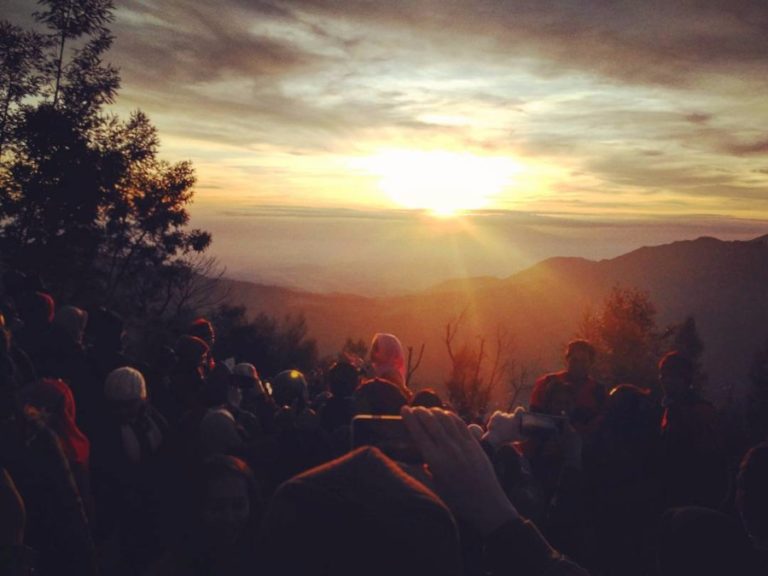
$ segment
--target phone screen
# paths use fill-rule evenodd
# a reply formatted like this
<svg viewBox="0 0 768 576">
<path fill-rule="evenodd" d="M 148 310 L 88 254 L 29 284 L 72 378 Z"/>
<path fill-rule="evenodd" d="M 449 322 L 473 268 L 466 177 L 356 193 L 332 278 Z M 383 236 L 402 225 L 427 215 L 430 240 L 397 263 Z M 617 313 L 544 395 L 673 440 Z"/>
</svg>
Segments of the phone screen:
<svg viewBox="0 0 768 576">
<path fill-rule="evenodd" d="M 522 414 L 520 424 L 522 433 L 527 436 L 532 437 L 547 437 L 556 435 L 562 433 L 565 426 L 565 417 L 538 413 L 527 412 Z"/>
<path fill-rule="evenodd" d="M 408 463 L 419 463 L 423 461 L 420 451 L 411 438 L 400 416 L 389 416 L 359 415 L 352 420 L 352 449 L 362 446 L 375 446 L 392 459 Z"/>
</svg>

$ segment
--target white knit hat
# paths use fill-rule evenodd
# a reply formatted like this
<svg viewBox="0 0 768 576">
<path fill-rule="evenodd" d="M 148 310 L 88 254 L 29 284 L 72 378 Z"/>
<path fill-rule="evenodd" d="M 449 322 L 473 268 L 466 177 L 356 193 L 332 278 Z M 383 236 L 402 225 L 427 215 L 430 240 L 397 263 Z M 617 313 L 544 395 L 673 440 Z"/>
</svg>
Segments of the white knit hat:
<svg viewBox="0 0 768 576">
<path fill-rule="evenodd" d="M 121 367 L 112 371 L 106 378 L 104 391 L 106 398 L 116 401 L 145 400 L 147 396 L 145 380 L 140 371 L 130 367 Z"/>
</svg>

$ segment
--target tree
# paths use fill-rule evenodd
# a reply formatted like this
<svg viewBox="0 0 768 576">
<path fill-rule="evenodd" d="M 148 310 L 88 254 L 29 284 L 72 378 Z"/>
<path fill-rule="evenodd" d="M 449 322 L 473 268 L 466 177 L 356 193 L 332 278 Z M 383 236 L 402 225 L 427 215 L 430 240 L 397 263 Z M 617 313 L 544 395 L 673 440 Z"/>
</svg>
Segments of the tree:
<svg viewBox="0 0 768 576">
<path fill-rule="evenodd" d="M 406 385 L 412 385 L 412 378 L 420 366 L 422 361 L 425 347 L 425 343 L 422 343 L 419 349 L 418 355 L 414 357 L 414 350 L 413 346 L 408 346 L 407 349 L 406 378 Z"/>
<path fill-rule="evenodd" d="M 476 347 L 466 342 L 456 348 L 456 337 L 466 314 L 462 313 L 457 320 L 446 325 L 444 341 L 451 363 L 451 372 L 445 384 L 450 402 L 459 415 L 467 421 L 476 421 L 484 419 L 498 382 L 507 373 L 511 362 L 510 357 L 511 342 L 507 333 L 498 326 L 495 341 L 495 349 L 491 358 L 486 348 L 486 340 L 483 336 L 477 338 L 478 343 Z M 490 359 L 490 366 L 485 362 Z"/>
<path fill-rule="evenodd" d="M 262 376 L 270 377 L 285 369 L 296 369 L 308 374 L 318 365 L 318 353 L 316 341 L 308 337 L 307 325 L 303 316 L 287 316 L 281 321 L 262 313 L 249 320 L 244 306 L 221 305 L 211 319 L 217 329 L 217 340 L 215 346 L 216 355 L 220 358 L 234 358 L 236 362 L 248 362 L 253 364 Z"/>
<path fill-rule="evenodd" d="M 646 292 L 635 289 L 616 286 L 605 300 L 600 310 L 596 311 L 590 310 L 586 312 L 577 336 L 589 340 L 597 350 L 596 372 L 599 378 L 611 386 L 623 383 L 629 383 L 652 388 L 656 383 L 656 366 L 660 350 L 660 340 L 655 321 L 656 309 Z"/>
<path fill-rule="evenodd" d="M 2 157 L 8 135 L 17 123 L 22 104 L 27 98 L 38 95 L 44 77 L 42 73 L 44 38 L 41 34 L 31 31 L 26 31 L 5 21 L 0 21 L 0 76 L 0 160 Z"/>
<path fill-rule="evenodd" d="M 339 358 L 349 362 L 356 366 L 362 366 L 368 353 L 368 344 L 364 339 L 360 338 L 354 339 L 350 336 L 346 340 L 342 348 Z"/>
<path fill-rule="evenodd" d="M 119 85 L 119 76 L 114 66 L 102 64 L 101 57 L 111 46 L 113 38 L 108 28 L 113 19 L 114 4 L 112 0 L 40 0 L 43 10 L 34 13 L 36 20 L 49 28 L 49 45 L 51 49 L 46 65 L 46 71 L 53 84 L 49 90 L 53 107 L 56 108 L 61 100 L 66 108 L 86 120 L 95 115 L 103 104 L 111 103 Z M 71 60 L 66 60 L 67 41 L 83 40 L 83 45 L 73 50 Z"/>
<path fill-rule="evenodd" d="M 190 295 L 202 272 L 211 270 L 211 261 L 201 257 L 212 240 L 207 232 L 186 229 L 189 223 L 188 206 L 193 197 L 194 171 L 189 162 L 169 163 L 158 158 L 159 143 L 156 129 L 139 110 L 123 121 L 103 108 L 114 100 L 120 80 L 115 68 L 103 61 L 113 39 L 107 27 L 114 17 L 112 0 L 41 0 L 42 9 L 34 17 L 48 28 L 41 58 L 31 52 L 26 58 L 26 93 L 12 100 L 16 117 L 8 137 L 7 153 L 0 157 L 0 251 L 10 256 L 8 264 L 17 268 L 43 272 L 50 287 L 61 299 L 87 305 L 106 305 L 133 316 L 152 318 L 166 314 L 179 314 L 193 299 Z M 0 76 L 6 77 L 15 61 L 5 58 Z M 8 29 L 9 37 L 24 38 L 18 30 Z M 20 86 L 12 94 L 25 93 Z"/>
</svg>

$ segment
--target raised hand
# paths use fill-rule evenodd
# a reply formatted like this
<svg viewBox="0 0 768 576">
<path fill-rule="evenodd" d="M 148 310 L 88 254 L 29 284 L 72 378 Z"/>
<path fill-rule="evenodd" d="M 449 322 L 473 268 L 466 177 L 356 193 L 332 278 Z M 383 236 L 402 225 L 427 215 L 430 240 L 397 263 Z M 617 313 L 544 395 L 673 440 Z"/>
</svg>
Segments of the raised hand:
<svg viewBox="0 0 768 576">
<path fill-rule="evenodd" d="M 431 409 L 406 407 L 401 410 L 405 425 L 420 450 L 432 474 L 436 490 L 457 517 L 465 521 L 481 534 L 489 534 L 508 521 L 519 518 L 517 511 L 506 496 L 497 479 L 492 464 L 477 440 L 457 415 L 437 408 Z"/>
</svg>

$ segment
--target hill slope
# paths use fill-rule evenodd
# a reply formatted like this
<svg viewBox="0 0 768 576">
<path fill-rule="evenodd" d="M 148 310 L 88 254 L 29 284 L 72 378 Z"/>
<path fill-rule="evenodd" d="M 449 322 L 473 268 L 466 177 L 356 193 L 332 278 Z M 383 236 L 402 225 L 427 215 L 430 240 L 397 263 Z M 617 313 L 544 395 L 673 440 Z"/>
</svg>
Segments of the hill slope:
<svg viewBox="0 0 768 576">
<path fill-rule="evenodd" d="M 233 301 L 245 304 L 251 313 L 262 311 L 277 315 L 304 313 L 323 354 L 337 352 L 347 336 L 369 338 L 376 330 L 397 333 L 406 345 L 426 344 L 424 359 L 416 380 L 423 385 L 436 385 L 444 379 L 448 360 L 443 339 L 445 325 L 466 311 L 462 334 L 468 342 L 481 335 L 492 339 L 499 325 L 515 336 L 518 362 L 535 371 L 558 368 L 563 345 L 572 337 L 587 307 L 599 305 L 615 284 L 647 290 L 658 309 L 659 326 L 683 320 L 688 314 L 695 317 L 706 348 L 704 361 L 714 388 L 745 380 L 752 353 L 768 336 L 768 235 L 751 241 L 723 241 L 710 237 L 639 249 L 616 258 L 596 262 L 577 258 L 551 258 L 506 279 L 485 278 L 452 280 L 426 291 L 397 297 L 377 298 L 334 294 L 320 295 L 226 280 Z"/>
</svg>

